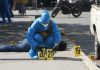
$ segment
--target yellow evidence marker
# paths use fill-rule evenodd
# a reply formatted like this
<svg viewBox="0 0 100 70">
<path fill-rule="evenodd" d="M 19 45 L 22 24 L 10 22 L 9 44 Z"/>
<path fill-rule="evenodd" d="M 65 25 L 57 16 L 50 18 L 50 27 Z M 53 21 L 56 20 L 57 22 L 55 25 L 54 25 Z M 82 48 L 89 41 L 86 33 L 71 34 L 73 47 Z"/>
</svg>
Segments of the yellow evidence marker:
<svg viewBox="0 0 100 70">
<path fill-rule="evenodd" d="M 46 54 L 45 48 L 42 48 L 42 50 L 38 52 L 38 59 L 43 60 L 45 60 L 45 52 Z"/>
<path fill-rule="evenodd" d="M 88 57 L 92 60 L 95 60 L 95 55 L 91 53 L 90 53 Z"/>
<path fill-rule="evenodd" d="M 81 50 L 80 46 L 74 46 L 74 56 L 81 56 Z"/>
<path fill-rule="evenodd" d="M 14 41 L 12 41 L 11 40 L 10 45 L 16 45 L 16 42 Z"/>
<path fill-rule="evenodd" d="M 54 52 L 53 54 L 52 49 L 47 49 L 46 54 L 46 59 L 49 60 L 53 60 L 53 58 Z"/>
</svg>

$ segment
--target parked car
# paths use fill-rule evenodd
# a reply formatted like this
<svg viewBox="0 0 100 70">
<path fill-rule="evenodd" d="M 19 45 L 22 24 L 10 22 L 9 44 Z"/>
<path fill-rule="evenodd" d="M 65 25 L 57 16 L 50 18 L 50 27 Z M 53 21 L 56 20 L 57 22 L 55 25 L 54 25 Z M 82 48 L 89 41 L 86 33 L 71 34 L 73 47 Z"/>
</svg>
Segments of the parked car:
<svg viewBox="0 0 100 70">
<path fill-rule="evenodd" d="M 97 0 L 96 4 L 95 4 L 91 6 L 90 17 L 91 22 L 90 25 L 90 29 L 91 33 L 95 38 L 95 42 L 94 40 L 95 46 L 95 56 L 98 57 L 96 58 L 100 60 L 100 5 L 97 4 L 100 4 L 100 0 Z"/>
</svg>

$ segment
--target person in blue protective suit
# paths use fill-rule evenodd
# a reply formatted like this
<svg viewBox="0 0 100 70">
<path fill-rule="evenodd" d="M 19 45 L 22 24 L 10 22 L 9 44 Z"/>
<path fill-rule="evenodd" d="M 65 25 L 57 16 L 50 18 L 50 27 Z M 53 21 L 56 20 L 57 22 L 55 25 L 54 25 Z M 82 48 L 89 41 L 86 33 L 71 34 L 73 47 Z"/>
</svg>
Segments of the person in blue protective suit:
<svg viewBox="0 0 100 70">
<path fill-rule="evenodd" d="M 31 49 L 29 50 L 29 54 L 32 59 L 37 59 L 38 57 L 38 52 L 37 47 L 54 48 L 52 49 L 54 49 L 58 46 L 61 41 L 61 36 L 60 31 L 58 27 L 55 22 L 50 19 L 50 16 L 47 10 L 43 10 L 43 11 L 40 17 L 37 18 L 28 29 L 27 34 L 26 32 L 26 37 L 30 46 Z"/>
</svg>

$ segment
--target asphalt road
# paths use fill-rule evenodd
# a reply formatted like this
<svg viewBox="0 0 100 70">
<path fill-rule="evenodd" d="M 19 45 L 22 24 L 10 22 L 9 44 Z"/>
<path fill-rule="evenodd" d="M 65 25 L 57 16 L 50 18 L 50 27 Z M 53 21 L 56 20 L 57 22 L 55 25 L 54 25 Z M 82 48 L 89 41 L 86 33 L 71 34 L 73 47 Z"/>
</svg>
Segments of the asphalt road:
<svg viewBox="0 0 100 70">
<path fill-rule="evenodd" d="M 89 27 L 90 23 L 90 13 L 88 12 L 82 12 L 82 15 L 80 17 L 76 18 L 74 18 L 71 14 L 69 15 L 65 15 L 61 14 L 61 12 L 54 18 L 51 19 L 53 20 L 58 24 L 60 28 L 64 28 L 68 38 L 73 41 L 76 45 L 80 45 L 82 49 L 83 52 L 87 55 L 88 55 L 92 52 L 94 52 L 94 38 L 95 37 L 91 36 Z M 29 15 L 27 16 L 15 16 L 15 18 L 12 18 L 13 22 L 17 22 L 14 24 L 12 25 L 14 26 L 8 27 L 10 26 L 5 26 L 4 24 L 4 28 L 1 28 L 2 26 L 2 24 L 0 24 L 0 42 L 1 42 L 0 44 L 1 44 L 5 43 L 6 45 L 6 40 L 9 45 L 10 41 L 13 41 L 10 39 L 14 39 L 14 37 L 17 42 L 22 39 L 26 37 L 24 36 L 26 31 L 27 31 L 27 28 L 31 25 L 28 23 L 32 23 L 29 21 L 33 21 L 35 19 L 34 16 L 31 15 L 41 14 L 41 10 L 39 11 L 27 11 L 26 15 Z M 16 15 L 18 15 L 18 12 L 16 11 L 13 13 Z M 3 32 L 5 34 L 7 34 L 7 36 L 3 36 Z M 8 40 L 9 37 L 10 40 Z M 51 10 L 50 13 L 51 15 Z M 28 16 L 30 15 L 31 17 Z M 29 22 L 26 22 L 27 21 Z M 12 35 L 14 36 L 11 36 Z"/>
<path fill-rule="evenodd" d="M 74 18 L 71 14 L 70 16 L 68 15 L 63 15 L 60 13 L 58 14 L 56 18 L 52 18 L 60 25 L 58 26 L 64 28 L 68 38 L 73 41 L 76 45 L 80 45 L 83 52 L 87 55 L 89 55 L 89 54 L 94 52 L 94 38 L 95 37 L 91 36 L 90 31 L 89 24 L 90 26 L 90 12 L 83 12 L 81 16 L 77 18 Z"/>
</svg>

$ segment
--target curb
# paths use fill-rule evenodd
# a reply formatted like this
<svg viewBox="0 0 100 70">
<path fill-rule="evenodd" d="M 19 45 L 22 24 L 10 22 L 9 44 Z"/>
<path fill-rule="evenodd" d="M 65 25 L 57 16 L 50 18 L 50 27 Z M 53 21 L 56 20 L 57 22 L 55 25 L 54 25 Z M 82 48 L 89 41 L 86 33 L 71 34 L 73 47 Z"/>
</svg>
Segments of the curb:
<svg viewBox="0 0 100 70">
<path fill-rule="evenodd" d="M 81 58 L 83 63 L 90 69 L 88 70 L 100 70 L 95 64 L 92 60 L 91 62 L 91 59 L 90 59 L 82 52 L 81 51 L 82 55 L 78 58 Z"/>
</svg>

